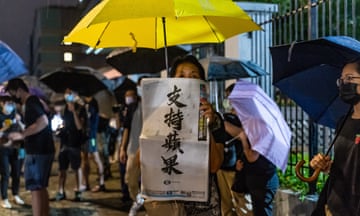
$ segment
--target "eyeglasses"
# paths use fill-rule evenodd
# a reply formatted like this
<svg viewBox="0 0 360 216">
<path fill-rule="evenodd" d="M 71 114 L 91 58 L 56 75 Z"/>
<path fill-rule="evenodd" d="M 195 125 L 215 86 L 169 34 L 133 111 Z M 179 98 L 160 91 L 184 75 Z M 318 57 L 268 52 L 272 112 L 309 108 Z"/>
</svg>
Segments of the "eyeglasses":
<svg viewBox="0 0 360 216">
<path fill-rule="evenodd" d="M 343 78 L 338 78 L 336 81 L 337 86 L 340 87 L 342 85 L 350 82 L 354 79 L 360 79 L 360 76 L 347 76 Z"/>
</svg>

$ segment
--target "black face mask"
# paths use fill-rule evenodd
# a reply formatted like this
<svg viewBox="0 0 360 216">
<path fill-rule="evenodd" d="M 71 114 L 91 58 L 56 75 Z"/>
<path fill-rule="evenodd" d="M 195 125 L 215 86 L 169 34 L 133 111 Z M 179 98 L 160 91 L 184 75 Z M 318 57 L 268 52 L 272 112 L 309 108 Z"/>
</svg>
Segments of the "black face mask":
<svg viewBox="0 0 360 216">
<path fill-rule="evenodd" d="M 347 84 L 342 84 L 339 88 L 340 94 L 340 98 L 346 103 L 353 105 L 358 104 L 356 103 L 360 102 L 360 96 L 357 92 L 357 84 L 351 83 L 345 83 Z"/>
</svg>

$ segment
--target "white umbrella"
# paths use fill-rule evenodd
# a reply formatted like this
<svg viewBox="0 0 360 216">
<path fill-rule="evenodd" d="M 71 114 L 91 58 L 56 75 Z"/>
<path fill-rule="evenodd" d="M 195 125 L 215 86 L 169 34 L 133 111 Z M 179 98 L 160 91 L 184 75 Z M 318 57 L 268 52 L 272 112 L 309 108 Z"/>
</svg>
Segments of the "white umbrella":
<svg viewBox="0 0 360 216">
<path fill-rule="evenodd" d="M 286 168 L 287 164 L 290 147 L 291 131 L 283 117 L 283 116 L 275 102 L 257 85 L 243 80 L 238 80 L 232 92 L 229 97 L 230 102 L 236 111 L 250 142 L 252 149 L 260 153 L 284 172 Z"/>
</svg>

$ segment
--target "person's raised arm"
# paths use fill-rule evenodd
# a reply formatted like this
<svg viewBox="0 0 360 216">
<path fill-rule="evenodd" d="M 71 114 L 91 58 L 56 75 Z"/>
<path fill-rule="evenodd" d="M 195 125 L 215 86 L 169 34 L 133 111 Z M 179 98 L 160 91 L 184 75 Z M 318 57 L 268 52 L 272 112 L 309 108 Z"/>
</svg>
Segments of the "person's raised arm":
<svg viewBox="0 0 360 216">
<path fill-rule="evenodd" d="M 13 132 L 9 133 L 8 138 L 11 140 L 19 140 L 23 139 L 28 136 L 34 135 L 34 134 L 38 133 L 48 126 L 48 119 L 46 115 L 44 114 L 37 118 L 35 122 L 25 129 L 24 131 L 20 132 Z"/>
<path fill-rule="evenodd" d="M 202 101 L 202 105 L 200 107 L 201 112 L 202 110 L 202 115 L 203 115 L 207 118 L 210 132 L 210 172 L 212 173 L 216 173 L 216 172 L 221 166 L 223 162 L 224 156 L 224 138 L 225 132 L 223 122 L 220 115 L 217 113 L 215 113 L 211 105 L 211 104 L 206 101 Z"/>
<path fill-rule="evenodd" d="M 72 112 L 74 120 L 77 130 L 81 130 L 83 127 L 82 128 L 83 122 L 80 120 L 79 115 L 79 114 L 75 108 L 75 104 L 73 103 L 68 103 L 67 106 L 68 104 L 68 109 L 71 113 Z"/>
<path fill-rule="evenodd" d="M 244 154 L 248 162 L 252 163 L 256 161 L 259 157 L 259 153 L 257 151 L 253 150 L 252 149 L 246 134 L 244 130 L 241 128 L 240 127 L 239 139 L 241 140 Z"/>
</svg>

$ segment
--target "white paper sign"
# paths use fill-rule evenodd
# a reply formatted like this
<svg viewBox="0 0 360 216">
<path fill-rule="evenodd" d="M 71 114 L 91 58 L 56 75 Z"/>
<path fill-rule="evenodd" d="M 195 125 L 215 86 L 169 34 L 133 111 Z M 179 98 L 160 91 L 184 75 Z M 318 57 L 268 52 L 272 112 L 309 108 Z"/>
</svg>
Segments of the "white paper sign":
<svg viewBox="0 0 360 216">
<path fill-rule="evenodd" d="M 143 196 L 152 200 L 176 200 L 199 201 L 207 201 L 208 195 L 209 161 L 209 134 L 207 129 L 206 120 L 200 116 L 199 107 L 201 97 L 206 97 L 207 84 L 203 81 L 195 79 L 177 78 L 161 78 L 157 79 L 143 79 L 142 84 L 143 128 L 140 140 L 140 150 L 142 187 L 141 188 Z"/>
</svg>

